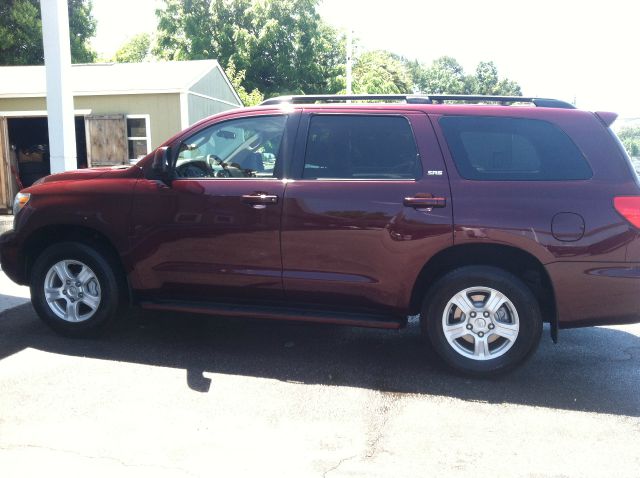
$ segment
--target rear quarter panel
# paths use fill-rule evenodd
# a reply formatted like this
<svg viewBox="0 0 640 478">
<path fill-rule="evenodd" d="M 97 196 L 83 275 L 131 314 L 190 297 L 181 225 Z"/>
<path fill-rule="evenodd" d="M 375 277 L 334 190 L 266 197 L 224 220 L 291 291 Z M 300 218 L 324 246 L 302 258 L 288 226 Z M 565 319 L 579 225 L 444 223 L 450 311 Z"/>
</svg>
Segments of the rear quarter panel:
<svg viewBox="0 0 640 478">
<path fill-rule="evenodd" d="M 455 244 L 494 243 L 515 246 L 535 256 L 546 268 L 554 288 L 560 325 L 564 327 L 626 321 L 639 309 L 637 269 L 624 273 L 619 271 L 636 267 L 627 263 L 628 249 L 638 243 L 638 231 L 617 214 L 613 207 L 613 197 L 617 195 L 637 195 L 639 191 L 627 165 L 605 127 L 592 113 L 576 110 L 557 110 L 546 108 L 519 108 L 517 117 L 547 120 L 565 131 L 581 151 L 593 170 L 593 178 L 586 180 L 564 181 L 487 181 L 467 180 L 459 174 L 438 122 L 444 114 L 507 116 L 513 115 L 511 108 L 475 106 L 452 112 L 451 108 L 430 116 L 443 151 L 452 187 Z M 569 241 L 559 240 L 552 234 L 551 224 L 554 215 L 564 212 L 576 213 L 584 218 L 584 236 L 578 240 Z M 604 306 L 613 296 L 618 301 L 614 310 Z"/>
</svg>

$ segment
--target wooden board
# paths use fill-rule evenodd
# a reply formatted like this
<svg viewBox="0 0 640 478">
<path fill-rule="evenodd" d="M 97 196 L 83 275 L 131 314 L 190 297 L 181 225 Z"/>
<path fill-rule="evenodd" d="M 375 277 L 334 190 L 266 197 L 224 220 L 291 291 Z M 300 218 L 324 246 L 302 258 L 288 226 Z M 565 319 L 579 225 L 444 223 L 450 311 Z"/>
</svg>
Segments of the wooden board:
<svg viewBox="0 0 640 478">
<path fill-rule="evenodd" d="M 128 149 L 126 127 L 126 120 L 124 115 L 94 115 L 85 117 L 85 125 L 87 149 L 87 159 L 89 167 L 104 166 L 111 166 L 124 164 L 128 164 Z"/>
<path fill-rule="evenodd" d="M 0 117 L 0 211 L 6 212 L 12 205 L 12 199 L 14 194 L 12 184 L 12 176 L 10 168 L 10 151 L 8 141 L 8 137 L 7 122 L 5 117 Z"/>
</svg>

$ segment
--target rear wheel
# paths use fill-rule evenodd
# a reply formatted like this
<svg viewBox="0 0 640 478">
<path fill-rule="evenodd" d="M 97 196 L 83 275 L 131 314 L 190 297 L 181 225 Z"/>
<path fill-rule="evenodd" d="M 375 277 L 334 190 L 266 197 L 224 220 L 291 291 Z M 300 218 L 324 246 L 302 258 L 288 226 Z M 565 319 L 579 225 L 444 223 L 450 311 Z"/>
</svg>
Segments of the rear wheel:
<svg viewBox="0 0 640 478">
<path fill-rule="evenodd" d="M 51 245 L 36 259 L 31 276 L 31 295 L 34 308 L 44 322 L 59 333 L 72 336 L 94 336 L 115 323 L 120 312 L 121 294 L 117 279 L 116 269 L 107 255 L 83 243 L 66 242 Z"/>
<path fill-rule="evenodd" d="M 440 357 L 450 366 L 464 373 L 481 376 L 503 372 L 519 364 L 533 352 L 539 343 L 542 327 L 541 315 L 536 298 L 525 284 L 514 275 L 501 269 L 487 266 L 468 266 L 453 271 L 445 275 L 433 286 L 424 302 L 422 312 L 422 328 Z"/>
</svg>

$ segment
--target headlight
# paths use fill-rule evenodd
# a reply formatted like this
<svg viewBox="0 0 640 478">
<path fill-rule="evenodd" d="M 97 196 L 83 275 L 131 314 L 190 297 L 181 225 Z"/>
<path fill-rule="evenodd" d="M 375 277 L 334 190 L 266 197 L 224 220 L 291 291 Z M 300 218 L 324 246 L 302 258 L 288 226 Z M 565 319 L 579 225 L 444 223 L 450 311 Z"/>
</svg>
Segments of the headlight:
<svg viewBox="0 0 640 478">
<path fill-rule="evenodd" d="M 25 193 L 19 192 L 16 196 L 14 200 L 13 206 L 13 210 L 14 218 L 18 213 L 19 211 L 23 209 L 30 199 L 30 193 Z"/>
</svg>

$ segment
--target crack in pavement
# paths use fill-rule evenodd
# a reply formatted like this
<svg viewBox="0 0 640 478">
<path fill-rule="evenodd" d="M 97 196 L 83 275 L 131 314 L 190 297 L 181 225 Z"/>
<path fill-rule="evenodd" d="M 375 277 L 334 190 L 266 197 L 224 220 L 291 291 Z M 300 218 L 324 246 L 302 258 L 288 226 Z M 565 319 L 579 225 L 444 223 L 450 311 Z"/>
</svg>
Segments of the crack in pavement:
<svg viewBox="0 0 640 478">
<path fill-rule="evenodd" d="M 343 464 L 347 461 L 357 458 L 358 455 L 352 455 L 354 456 L 347 457 L 342 459 L 335 465 L 323 472 L 323 478 L 326 478 L 327 474 L 331 472 L 335 471 Z"/>
<path fill-rule="evenodd" d="M 93 455 L 89 455 L 72 450 L 54 448 L 40 445 L 24 444 L 16 445 L 0 446 L 0 450 L 9 451 L 19 449 L 38 449 L 45 450 L 73 455 L 91 460 L 105 460 L 115 462 L 125 467 L 134 467 L 157 468 L 169 471 L 178 471 L 190 476 L 196 477 L 198 476 L 189 471 L 182 468 L 174 467 L 169 467 L 161 465 L 138 463 L 128 463 L 116 457 Z"/>
<path fill-rule="evenodd" d="M 378 452 L 378 445 L 384 435 L 384 432 L 390 417 L 389 416 L 391 411 L 396 408 L 397 404 L 402 398 L 401 394 L 391 392 L 383 393 L 383 397 L 390 397 L 390 399 L 377 409 L 378 414 L 377 419 L 374 423 L 371 424 L 369 436 L 373 435 L 373 437 L 368 440 L 365 455 L 365 459 L 372 459 Z"/>
<path fill-rule="evenodd" d="M 381 395 L 383 402 L 375 411 L 369 427 L 368 438 L 364 454 L 364 460 L 372 460 L 379 451 L 379 444 L 383 437 L 386 426 L 389 421 L 390 412 L 396 408 L 397 404 L 402 398 L 402 394 L 390 392 L 383 392 Z M 337 470 L 346 462 L 358 457 L 360 455 L 356 454 L 339 460 L 337 464 L 324 471 L 322 476 L 325 478 L 330 473 Z"/>
</svg>

